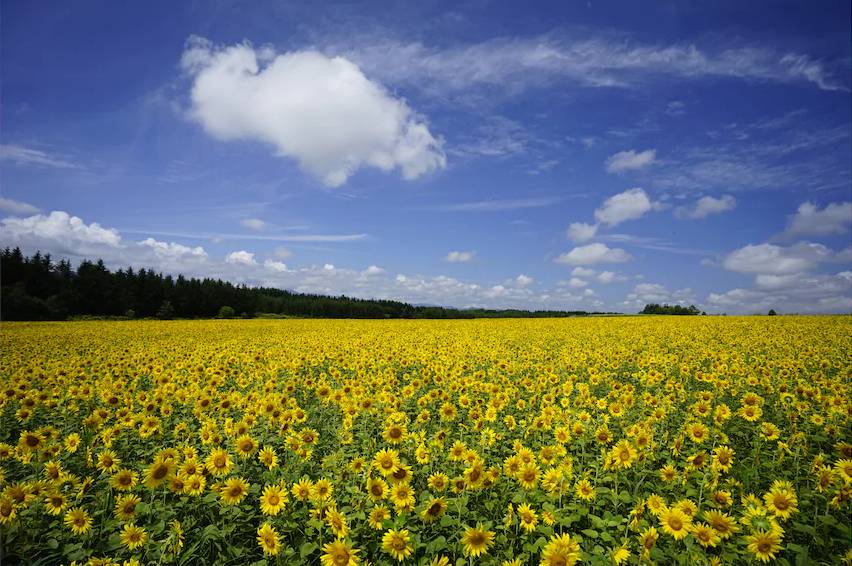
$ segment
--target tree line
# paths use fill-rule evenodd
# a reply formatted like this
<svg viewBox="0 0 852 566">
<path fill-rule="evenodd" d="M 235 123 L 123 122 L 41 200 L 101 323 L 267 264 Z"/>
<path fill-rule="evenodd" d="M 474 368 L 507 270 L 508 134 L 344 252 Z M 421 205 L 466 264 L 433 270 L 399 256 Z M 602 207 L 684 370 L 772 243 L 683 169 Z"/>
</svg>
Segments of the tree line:
<svg viewBox="0 0 852 566">
<path fill-rule="evenodd" d="M 706 314 L 698 309 L 695 305 L 691 305 L 688 307 L 684 307 L 679 305 L 675 305 L 651 303 L 652 304 L 646 304 L 643 310 L 639 314 L 677 315 L 693 315 Z"/>
<path fill-rule="evenodd" d="M 164 275 L 151 269 L 120 269 L 111 272 L 101 260 L 83 260 L 75 270 L 68 259 L 53 260 L 50 255 L 37 252 L 30 257 L 24 255 L 19 248 L 7 248 L 0 255 L 0 317 L 4 320 L 63 320 L 76 317 L 168 318 L 190 318 L 276 316 L 331 318 L 438 318 L 521 317 L 558 317 L 597 314 L 584 311 L 540 311 L 473 309 L 457 309 L 434 306 L 416 306 L 399 301 L 362 299 L 340 296 L 296 293 L 282 289 L 237 285 L 217 279 Z"/>
</svg>

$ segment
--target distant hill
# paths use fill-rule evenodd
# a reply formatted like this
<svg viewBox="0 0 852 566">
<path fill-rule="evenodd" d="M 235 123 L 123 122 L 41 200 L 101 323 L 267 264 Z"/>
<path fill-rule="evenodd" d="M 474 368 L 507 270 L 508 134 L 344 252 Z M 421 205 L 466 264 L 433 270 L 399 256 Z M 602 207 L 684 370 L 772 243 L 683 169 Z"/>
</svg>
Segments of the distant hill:
<svg viewBox="0 0 852 566">
<path fill-rule="evenodd" d="M 170 318 L 253 317 L 260 315 L 288 317 L 343 318 L 378 319 L 387 318 L 469 319 L 480 318 L 562 317 L 612 313 L 592 313 L 584 311 L 543 311 L 476 309 L 459 309 L 428 305 L 415 306 L 401 301 L 361 299 L 348 297 L 296 293 L 282 289 L 237 285 L 217 279 L 164 275 L 149 269 L 122 269 L 112 272 L 100 261 L 83 260 L 75 271 L 68 260 L 53 261 L 50 256 L 37 252 L 31 257 L 24 256 L 19 248 L 6 248 L 0 256 L 0 320 L 63 320 L 75 317 Z"/>
</svg>

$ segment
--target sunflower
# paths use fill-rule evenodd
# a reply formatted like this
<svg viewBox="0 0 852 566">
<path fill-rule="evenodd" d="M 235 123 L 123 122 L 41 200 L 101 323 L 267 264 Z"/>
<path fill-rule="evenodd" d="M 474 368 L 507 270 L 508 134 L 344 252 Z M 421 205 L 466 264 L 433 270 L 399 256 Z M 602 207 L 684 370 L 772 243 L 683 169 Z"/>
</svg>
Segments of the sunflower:
<svg viewBox="0 0 852 566">
<path fill-rule="evenodd" d="M 373 508 L 369 514 L 368 521 L 370 527 L 376 530 L 384 530 L 384 521 L 390 519 L 390 513 L 388 509 L 382 505 L 378 505 Z"/>
<path fill-rule="evenodd" d="M 134 550 L 144 545 L 148 538 L 147 532 L 144 529 L 130 523 L 124 525 L 120 537 L 122 544 L 130 550 Z"/>
<path fill-rule="evenodd" d="M 216 476 L 220 476 L 228 474 L 231 470 L 233 466 L 233 462 L 230 457 L 230 454 L 225 450 L 221 448 L 217 448 L 210 453 L 206 461 L 206 469 L 212 474 Z"/>
<path fill-rule="evenodd" d="M 33 432 L 25 430 L 20 433 L 18 444 L 19 448 L 23 451 L 32 453 L 40 450 L 44 446 L 45 440 L 44 435 L 38 432 Z"/>
<path fill-rule="evenodd" d="M 334 533 L 337 538 L 341 539 L 345 538 L 349 531 L 348 523 L 344 515 L 332 506 L 331 508 L 327 509 L 325 515 L 325 522 Z"/>
<path fill-rule="evenodd" d="M 535 463 L 531 462 L 522 467 L 516 476 L 518 481 L 523 488 L 529 490 L 533 490 L 537 486 L 540 473 L 539 467 Z"/>
<path fill-rule="evenodd" d="M 691 518 L 678 508 L 671 508 L 663 511 L 660 516 L 660 521 L 665 532 L 672 536 L 677 540 L 681 540 L 687 536 L 691 523 Z"/>
<path fill-rule="evenodd" d="M 243 434 L 236 440 L 235 445 L 236 451 L 238 456 L 243 459 L 246 459 L 251 456 L 257 448 L 257 443 L 249 434 Z"/>
<path fill-rule="evenodd" d="M 56 492 L 50 494 L 45 497 L 44 504 L 46 509 L 49 514 L 55 516 L 61 514 L 68 504 L 67 499 L 63 494 Z"/>
<path fill-rule="evenodd" d="M 765 562 L 775 558 L 775 554 L 780 550 L 781 536 L 776 530 L 757 530 L 756 532 L 746 537 L 747 547 L 758 561 Z"/>
<path fill-rule="evenodd" d="M 194 474 L 184 478 L 184 493 L 191 496 L 199 496 L 204 492 L 206 485 L 206 479 L 204 475 L 200 474 Z"/>
<path fill-rule="evenodd" d="M 264 489 L 260 499 L 261 503 L 261 510 L 264 515 L 273 516 L 278 514 L 283 508 L 287 500 L 287 495 L 286 490 L 276 485 L 267 485 Z"/>
<path fill-rule="evenodd" d="M 243 478 L 239 477 L 234 477 L 227 480 L 220 493 L 220 497 L 223 504 L 228 505 L 237 505 L 245 498 L 248 493 L 249 486 Z"/>
<path fill-rule="evenodd" d="M 325 544 L 322 549 L 324 554 L 320 557 L 322 566 L 357 566 L 359 563 L 357 553 L 360 551 L 352 548 L 347 542 L 340 540 Z"/>
<path fill-rule="evenodd" d="M 191 458 L 186 458 L 179 468 L 179 474 L 185 477 L 204 473 L 204 468 L 195 458 L 189 457 Z"/>
<path fill-rule="evenodd" d="M 461 541 L 464 546 L 464 552 L 466 556 L 476 557 L 487 553 L 488 548 L 492 546 L 495 533 L 491 531 L 484 530 L 482 524 L 478 523 L 476 527 L 466 527 L 461 539 Z"/>
<path fill-rule="evenodd" d="M 111 473 L 118 469 L 121 462 L 121 460 L 117 458 L 114 451 L 108 449 L 101 452 L 98 456 L 97 467 L 103 471 L 109 473 Z"/>
<path fill-rule="evenodd" d="M 326 501 L 330 499 L 334 491 L 333 486 L 329 480 L 322 477 L 313 484 L 311 492 L 311 499 L 318 501 Z"/>
<path fill-rule="evenodd" d="M 528 533 L 534 531 L 538 522 L 538 518 L 535 512 L 527 503 L 518 506 L 517 513 L 521 527 Z"/>
<path fill-rule="evenodd" d="M 708 428 L 703 423 L 695 422 L 687 425 L 687 432 L 691 440 L 695 443 L 699 444 L 707 440 L 708 436 Z"/>
<path fill-rule="evenodd" d="M 613 448 L 610 455 L 610 460 L 616 468 L 629 468 L 636 459 L 638 455 L 637 451 L 629 441 L 625 440 L 620 440 Z"/>
<path fill-rule="evenodd" d="M 10 498 L 4 496 L 0 498 L 0 525 L 4 525 L 11 524 L 15 519 L 17 515 L 17 509 L 14 503 Z"/>
<path fill-rule="evenodd" d="M 667 464 L 661 468 L 659 472 L 660 479 L 664 482 L 669 483 L 673 482 L 677 477 L 677 471 L 675 467 L 671 464 Z"/>
<path fill-rule="evenodd" d="M 273 448 L 266 446 L 259 451 L 258 457 L 259 461 L 271 471 L 273 469 L 277 466 L 277 456 Z"/>
<path fill-rule="evenodd" d="M 448 507 L 446 502 L 443 497 L 438 498 L 432 498 L 423 510 L 420 515 L 424 522 L 432 522 L 443 516 Z"/>
<path fill-rule="evenodd" d="M 739 530 L 735 519 L 727 514 L 717 511 L 708 511 L 703 514 L 704 518 L 723 540 L 730 537 Z"/>
<path fill-rule="evenodd" d="M 415 503 L 414 491 L 410 485 L 406 483 L 400 483 L 392 486 L 389 499 L 392 501 L 398 510 L 411 509 Z"/>
<path fill-rule="evenodd" d="M 384 535 L 382 539 L 382 550 L 393 558 L 401 562 L 413 553 L 413 549 L 410 543 L 409 531 L 404 529 L 400 530 L 389 529 Z"/>
<path fill-rule="evenodd" d="M 303 477 L 291 487 L 291 492 L 296 499 L 302 501 L 309 499 L 313 491 L 313 483 L 308 477 Z"/>
<path fill-rule="evenodd" d="M 110 483 L 113 488 L 120 491 L 130 491 L 136 486 L 138 479 L 137 473 L 127 468 L 123 468 L 115 472 L 110 480 Z"/>
<path fill-rule="evenodd" d="M 394 472 L 388 476 L 390 480 L 394 483 L 407 483 L 411 481 L 412 475 L 412 471 L 410 466 L 404 464 L 400 464 Z"/>
<path fill-rule="evenodd" d="M 386 427 L 383 433 L 383 438 L 390 444 L 398 444 L 403 441 L 407 433 L 406 424 L 399 424 L 389 423 Z"/>
<path fill-rule="evenodd" d="M 367 478 L 367 493 L 372 500 L 376 502 L 380 501 L 385 498 L 388 490 L 388 484 L 381 478 L 376 479 L 372 478 Z"/>
<path fill-rule="evenodd" d="M 768 510 L 778 518 L 785 520 L 798 511 L 798 500 L 792 485 L 787 482 L 781 482 L 775 481 L 769 492 L 764 495 L 764 501 Z"/>
<path fill-rule="evenodd" d="M 75 507 L 68 510 L 65 515 L 64 520 L 65 525 L 70 528 L 73 533 L 78 535 L 87 533 L 92 528 L 92 519 L 88 512 L 79 507 Z"/>
<path fill-rule="evenodd" d="M 394 473 L 398 468 L 400 464 L 399 454 L 396 450 L 388 449 L 383 449 L 376 453 L 373 461 L 373 465 L 380 473 L 386 477 Z"/>
<path fill-rule="evenodd" d="M 655 527 L 651 526 L 646 529 L 638 536 L 638 540 L 643 552 L 643 556 L 648 556 L 658 540 L 658 533 Z"/>
<path fill-rule="evenodd" d="M 698 522 L 693 525 L 691 531 L 694 539 L 704 548 L 717 546 L 721 539 L 721 538 L 715 529 L 705 523 Z"/>
<path fill-rule="evenodd" d="M 575 492 L 578 498 L 582 499 L 586 501 L 591 501 L 595 499 L 596 495 L 596 490 L 594 486 L 590 483 L 588 479 L 584 478 L 576 482 L 575 488 Z"/>
<path fill-rule="evenodd" d="M 437 472 L 430 475 L 428 479 L 428 484 L 430 488 L 436 491 L 445 491 L 449 483 L 449 479 L 447 475 L 441 472 Z"/>
<path fill-rule="evenodd" d="M 281 549 L 281 545 L 279 535 L 273 526 L 269 522 L 265 522 L 257 529 L 257 541 L 262 550 L 264 555 L 273 556 L 278 555 Z"/>
<path fill-rule="evenodd" d="M 540 566 L 573 566 L 579 560 L 579 544 L 566 533 L 561 535 L 553 535 L 543 549 L 541 557 Z"/>
<path fill-rule="evenodd" d="M 144 482 L 145 486 L 151 489 L 155 489 L 164 483 L 175 468 L 174 460 L 170 459 L 166 459 L 156 458 L 154 462 L 146 469 Z"/>
<path fill-rule="evenodd" d="M 834 469 L 838 475 L 842 478 L 844 482 L 848 484 L 852 483 L 852 459 L 848 458 L 844 458 L 837 461 L 834 466 Z"/>
<path fill-rule="evenodd" d="M 136 495 L 131 494 L 119 497 L 116 502 L 114 512 L 117 519 L 124 521 L 129 521 L 135 517 L 136 507 L 142 500 Z"/>
</svg>

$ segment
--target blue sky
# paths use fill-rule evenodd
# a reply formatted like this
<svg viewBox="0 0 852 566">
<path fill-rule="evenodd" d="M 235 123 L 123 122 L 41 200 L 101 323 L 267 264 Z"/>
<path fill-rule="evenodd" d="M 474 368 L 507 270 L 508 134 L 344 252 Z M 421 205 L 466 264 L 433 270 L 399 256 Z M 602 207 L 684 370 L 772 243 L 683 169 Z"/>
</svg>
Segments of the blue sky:
<svg viewBox="0 0 852 566">
<path fill-rule="evenodd" d="M 114 267 L 130 265 L 292 289 L 446 305 L 636 311 L 647 302 L 693 303 L 710 312 L 852 312 L 852 167 L 850 3 L 772 2 L 552 2 L 531 7 L 513 2 L 327 3 L 237 2 L 2 2 L 2 145 L 0 149 L 0 243 L 77 259 L 98 256 Z"/>
</svg>

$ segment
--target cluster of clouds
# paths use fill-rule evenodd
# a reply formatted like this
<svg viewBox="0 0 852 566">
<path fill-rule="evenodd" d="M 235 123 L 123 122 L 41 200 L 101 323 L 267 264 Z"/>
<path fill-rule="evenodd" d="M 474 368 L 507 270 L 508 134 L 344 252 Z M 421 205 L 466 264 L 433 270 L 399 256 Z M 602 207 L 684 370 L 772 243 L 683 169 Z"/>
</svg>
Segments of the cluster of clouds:
<svg viewBox="0 0 852 566">
<path fill-rule="evenodd" d="M 331 57 L 317 51 L 308 50 L 278 53 L 270 47 L 255 48 L 248 42 L 230 46 L 217 46 L 205 38 L 194 36 L 189 39 L 181 60 L 182 68 L 191 81 L 189 116 L 201 125 L 209 135 L 223 141 L 247 140 L 270 144 L 277 156 L 294 159 L 303 170 L 331 188 L 340 186 L 361 167 L 373 167 L 384 171 L 399 170 L 404 178 L 410 180 L 443 168 L 447 164 L 442 141 L 431 133 L 425 119 L 378 83 L 369 79 L 354 62 L 342 56 Z"/>
<path fill-rule="evenodd" d="M 329 263 L 292 268 L 282 261 L 292 253 L 285 248 L 277 248 L 266 258 L 248 250 L 237 249 L 215 258 L 203 247 L 164 241 L 149 237 L 142 240 L 126 239 L 118 230 L 91 223 L 60 210 L 48 213 L 26 216 L 9 216 L 0 220 L 0 241 L 9 246 L 19 246 L 26 254 L 38 251 L 74 260 L 100 258 L 113 269 L 131 266 L 187 276 L 220 278 L 236 283 L 289 289 L 300 292 L 401 300 L 419 304 L 433 304 L 466 307 L 561 309 L 565 308 L 596 309 L 604 306 L 590 290 L 557 289 L 540 291 L 533 289 L 535 279 L 525 274 L 491 285 L 467 282 L 444 275 L 431 276 L 390 273 L 378 265 L 370 265 L 363 269 L 342 268 Z M 474 252 L 456 252 L 449 255 L 457 261 L 465 261 L 473 258 Z"/>
</svg>

